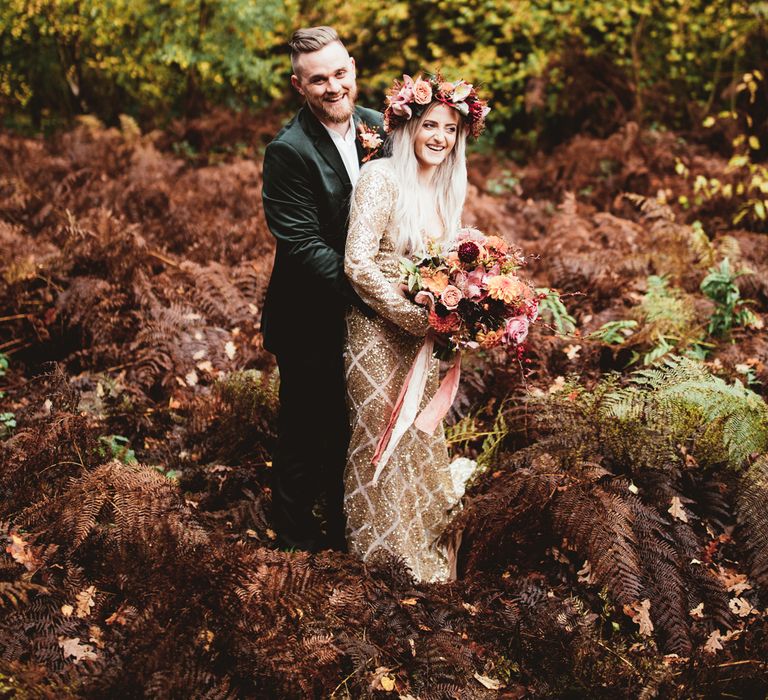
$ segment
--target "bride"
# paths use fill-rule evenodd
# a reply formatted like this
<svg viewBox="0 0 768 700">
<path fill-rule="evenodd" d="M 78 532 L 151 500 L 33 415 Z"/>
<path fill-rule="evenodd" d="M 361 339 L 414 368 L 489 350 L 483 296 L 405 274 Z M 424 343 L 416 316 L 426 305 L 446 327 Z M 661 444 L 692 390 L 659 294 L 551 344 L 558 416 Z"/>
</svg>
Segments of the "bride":
<svg viewBox="0 0 768 700">
<path fill-rule="evenodd" d="M 345 271 L 358 294 L 377 314 L 369 318 L 353 307 L 348 313 L 345 358 L 347 397 L 350 413 L 351 439 L 344 479 L 349 551 L 367 560 L 383 549 L 401 557 L 419 581 L 445 581 L 455 577 L 455 561 L 438 542 L 459 500 L 453 486 L 442 425 L 432 436 L 411 425 L 388 452 L 385 464 L 377 470 L 380 437 L 386 429 L 405 379 L 429 329 L 428 310 L 407 299 L 399 288 L 399 259 L 423 254 L 429 241 L 449 245 L 457 234 L 467 186 L 465 147 L 467 137 L 479 135 L 488 109 L 471 85 L 463 81 L 447 82 L 438 76 L 414 79 L 404 75 L 405 83 L 396 82 L 390 91 L 384 120 L 391 156 L 372 161 L 363 168 L 353 194 L 345 256 Z M 438 361 L 430 357 L 421 410 L 438 388 Z"/>
</svg>

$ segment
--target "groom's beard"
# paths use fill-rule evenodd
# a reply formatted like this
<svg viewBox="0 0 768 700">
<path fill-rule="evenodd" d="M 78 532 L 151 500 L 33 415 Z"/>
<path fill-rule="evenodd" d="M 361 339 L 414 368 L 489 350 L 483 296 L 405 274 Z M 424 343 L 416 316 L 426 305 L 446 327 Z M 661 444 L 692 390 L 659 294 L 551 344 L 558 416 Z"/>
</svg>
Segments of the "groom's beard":
<svg viewBox="0 0 768 700">
<path fill-rule="evenodd" d="M 352 87 L 345 91 L 340 91 L 341 95 L 346 92 L 346 97 L 336 101 L 329 101 L 324 97 L 317 106 L 322 115 L 327 121 L 335 123 L 344 123 L 349 120 L 354 111 L 356 97 L 358 93 L 356 83 Z"/>
</svg>

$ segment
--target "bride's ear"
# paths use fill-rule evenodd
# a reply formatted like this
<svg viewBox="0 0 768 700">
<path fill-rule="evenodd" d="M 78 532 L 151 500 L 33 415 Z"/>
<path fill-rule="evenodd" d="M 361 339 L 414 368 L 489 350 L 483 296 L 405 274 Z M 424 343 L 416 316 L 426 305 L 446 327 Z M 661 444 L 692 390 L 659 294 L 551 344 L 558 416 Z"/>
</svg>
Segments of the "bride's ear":
<svg viewBox="0 0 768 700">
<path fill-rule="evenodd" d="M 352 68 L 354 72 L 356 69 L 355 59 L 354 58 L 350 56 L 350 62 L 351 68 Z"/>
</svg>

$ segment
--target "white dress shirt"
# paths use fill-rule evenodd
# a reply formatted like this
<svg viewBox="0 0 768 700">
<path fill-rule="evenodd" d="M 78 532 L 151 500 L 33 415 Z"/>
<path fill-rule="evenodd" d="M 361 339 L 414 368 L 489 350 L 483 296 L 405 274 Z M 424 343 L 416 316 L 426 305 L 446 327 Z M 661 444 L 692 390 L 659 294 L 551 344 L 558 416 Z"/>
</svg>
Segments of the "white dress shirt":
<svg viewBox="0 0 768 700">
<path fill-rule="evenodd" d="M 355 185 L 359 176 L 360 167 L 356 145 L 356 131 L 353 119 L 354 118 L 350 117 L 348 129 L 346 135 L 342 136 L 336 131 L 329 128 L 324 124 L 323 125 L 328 132 L 341 157 L 343 163 L 348 174 L 351 184 Z"/>
</svg>

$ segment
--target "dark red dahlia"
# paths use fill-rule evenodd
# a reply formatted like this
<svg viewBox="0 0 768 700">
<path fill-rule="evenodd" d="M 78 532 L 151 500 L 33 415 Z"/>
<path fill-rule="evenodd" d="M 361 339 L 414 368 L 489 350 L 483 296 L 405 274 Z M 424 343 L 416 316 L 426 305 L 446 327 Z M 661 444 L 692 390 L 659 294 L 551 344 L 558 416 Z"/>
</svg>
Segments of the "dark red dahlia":
<svg viewBox="0 0 768 700">
<path fill-rule="evenodd" d="M 462 262 L 470 264 L 477 260 L 480 250 L 477 244 L 471 241 L 466 241 L 459 246 L 458 251 L 458 257 Z"/>
</svg>

